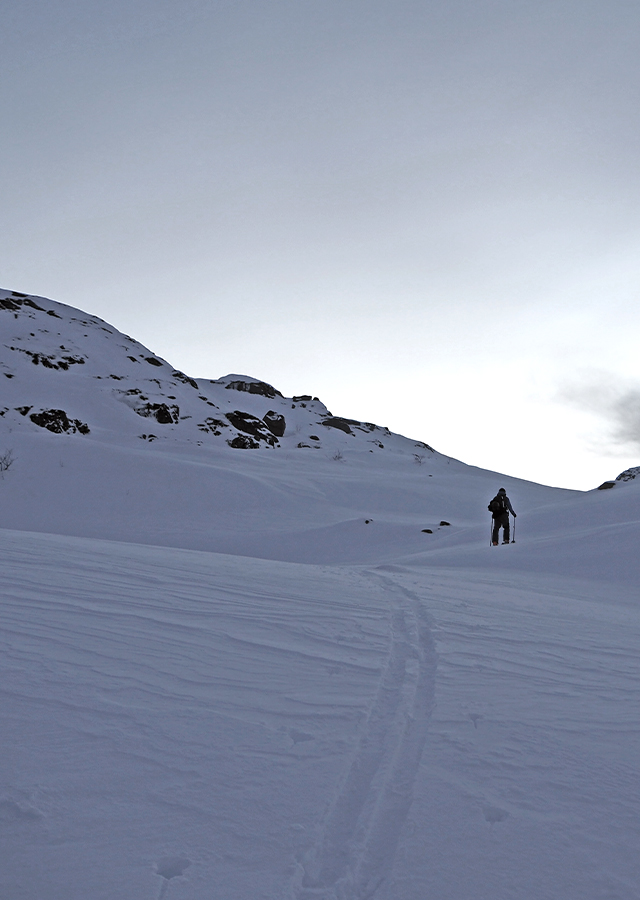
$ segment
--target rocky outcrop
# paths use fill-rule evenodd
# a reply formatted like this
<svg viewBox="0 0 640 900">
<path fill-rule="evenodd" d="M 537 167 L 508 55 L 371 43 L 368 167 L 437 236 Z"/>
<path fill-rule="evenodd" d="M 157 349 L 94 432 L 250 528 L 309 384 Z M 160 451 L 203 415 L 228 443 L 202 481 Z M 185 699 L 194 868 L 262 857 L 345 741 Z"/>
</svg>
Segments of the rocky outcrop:
<svg viewBox="0 0 640 900">
<path fill-rule="evenodd" d="M 264 415 L 263 420 L 267 427 L 275 437 L 283 437 L 286 429 L 286 421 L 284 416 L 272 410 L 270 410 Z"/>
<path fill-rule="evenodd" d="M 354 434 L 350 426 L 359 424 L 358 422 L 337 417 L 328 417 L 322 420 L 321 424 L 326 427 L 340 430 L 347 434 Z"/>
<path fill-rule="evenodd" d="M 239 435 L 234 438 L 227 441 L 227 444 L 234 449 L 257 449 L 260 445 L 255 439 L 248 435 Z"/>
<path fill-rule="evenodd" d="M 353 429 L 365 432 L 372 432 L 376 430 L 382 431 L 388 434 L 389 430 L 386 428 L 381 428 L 372 423 L 358 421 L 335 416 L 328 416 L 323 418 L 321 424 L 326 427 L 338 429 L 348 434 L 353 434 Z"/>
<path fill-rule="evenodd" d="M 206 417 L 203 422 L 198 424 L 197 426 L 200 431 L 218 436 L 222 433 L 222 428 L 228 428 L 229 424 L 213 417 Z"/>
<path fill-rule="evenodd" d="M 179 420 L 179 407 L 175 405 L 170 406 L 164 403 L 152 403 L 148 402 L 142 406 L 134 407 L 134 411 L 140 416 L 150 418 L 155 418 L 159 424 L 177 424 Z"/>
<path fill-rule="evenodd" d="M 189 385 L 198 390 L 198 385 L 195 379 L 191 378 L 179 370 L 172 371 L 172 377 L 181 382 Z"/>
<path fill-rule="evenodd" d="M 271 385 L 265 382 L 257 381 L 246 382 L 246 381 L 235 380 L 225 385 L 225 389 L 246 392 L 263 396 L 272 399 L 278 396 L 282 397 L 283 395 Z"/>
<path fill-rule="evenodd" d="M 34 352 L 25 349 L 11 346 L 10 350 L 23 353 L 30 358 L 34 365 L 41 365 L 46 368 L 62 370 L 67 370 L 72 365 L 79 364 L 81 365 L 85 363 L 85 359 L 79 356 L 64 355 L 58 356 L 54 354 L 47 354 Z"/>
<path fill-rule="evenodd" d="M 633 467 L 625 470 L 617 476 L 616 481 L 622 481 L 624 482 L 633 480 L 637 477 L 640 477 L 640 467 Z"/>
<path fill-rule="evenodd" d="M 16 311 L 22 307 L 27 306 L 40 311 L 44 311 L 43 307 L 40 306 L 27 295 L 13 291 L 11 296 L 0 300 L 0 309 L 6 309 Z"/>
<path fill-rule="evenodd" d="M 89 434 L 90 430 L 87 424 L 77 419 L 70 419 L 64 410 L 58 409 L 48 409 L 40 412 L 31 414 L 29 417 L 33 423 L 54 433 L 73 433 L 78 432 L 82 434 Z"/>
<path fill-rule="evenodd" d="M 263 420 L 244 412 L 237 410 L 226 414 L 226 418 L 237 430 L 250 435 L 259 442 L 261 441 L 272 447 L 278 443 L 277 439 L 267 426 Z M 228 441 L 230 446 L 241 446 L 230 441 Z M 256 448 L 260 444 L 255 444 Z M 247 447 L 242 445 L 243 449 Z"/>
</svg>

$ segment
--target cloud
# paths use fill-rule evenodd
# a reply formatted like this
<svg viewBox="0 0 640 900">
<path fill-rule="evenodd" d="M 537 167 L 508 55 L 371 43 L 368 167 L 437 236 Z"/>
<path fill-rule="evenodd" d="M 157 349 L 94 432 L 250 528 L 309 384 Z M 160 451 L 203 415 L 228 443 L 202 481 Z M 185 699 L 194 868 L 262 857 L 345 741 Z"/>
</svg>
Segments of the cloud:
<svg viewBox="0 0 640 900">
<path fill-rule="evenodd" d="M 561 387 L 558 393 L 558 399 L 573 406 L 596 415 L 609 422 L 608 442 L 620 447 L 636 450 L 640 450 L 640 386 L 628 383 L 623 385 L 620 379 L 608 372 L 589 370 L 582 375 L 579 381 L 567 383 Z"/>
</svg>

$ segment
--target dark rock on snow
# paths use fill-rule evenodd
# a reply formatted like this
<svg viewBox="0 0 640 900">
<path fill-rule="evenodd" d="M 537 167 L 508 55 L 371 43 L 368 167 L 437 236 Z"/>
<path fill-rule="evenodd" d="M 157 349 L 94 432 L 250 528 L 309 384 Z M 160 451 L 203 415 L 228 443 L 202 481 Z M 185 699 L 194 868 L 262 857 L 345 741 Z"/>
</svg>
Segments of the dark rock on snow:
<svg viewBox="0 0 640 900">
<path fill-rule="evenodd" d="M 274 435 L 268 428 L 263 420 L 244 412 L 237 410 L 226 414 L 226 417 L 233 426 L 238 430 L 251 435 L 259 441 L 263 441 L 271 447 L 278 443 L 277 439 Z M 229 446 L 239 446 L 231 442 Z"/>
<path fill-rule="evenodd" d="M 285 436 L 286 424 L 285 417 L 270 409 L 263 417 L 263 421 L 274 436 L 279 437 Z"/>
<path fill-rule="evenodd" d="M 241 391 L 264 396 L 270 399 L 272 399 L 278 396 L 282 397 L 283 395 L 271 385 L 267 383 L 259 381 L 246 382 L 237 380 L 239 381 L 233 381 L 226 385 L 226 389 Z"/>
<path fill-rule="evenodd" d="M 261 445 L 254 439 L 247 435 L 239 435 L 232 440 L 228 440 L 227 443 L 230 447 L 237 449 L 257 449 Z"/>
<path fill-rule="evenodd" d="M 640 467 L 633 467 L 625 470 L 617 476 L 616 481 L 624 481 L 622 482 L 630 481 L 640 476 Z"/>
<path fill-rule="evenodd" d="M 179 420 L 179 407 L 175 405 L 169 406 L 164 403 L 146 403 L 144 406 L 136 407 L 135 411 L 138 415 L 149 418 L 155 418 L 159 424 L 176 424 Z"/>
<path fill-rule="evenodd" d="M 70 419 L 64 410 L 56 409 L 49 409 L 41 412 L 31 414 L 30 418 L 33 423 L 54 433 L 73 433 L 78 432 L 82 434 L 86 434 L 90 433 L 89 426 L 77 419 Z"/>
</svg>

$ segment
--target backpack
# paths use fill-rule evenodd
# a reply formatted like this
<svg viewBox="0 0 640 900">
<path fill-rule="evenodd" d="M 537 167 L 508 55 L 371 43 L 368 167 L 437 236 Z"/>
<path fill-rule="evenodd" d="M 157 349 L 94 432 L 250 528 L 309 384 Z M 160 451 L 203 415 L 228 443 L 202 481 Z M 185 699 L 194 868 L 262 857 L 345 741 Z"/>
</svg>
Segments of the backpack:
<svg viewBox="0 0 640 900">
<path fill-rule="evenodd" d="M 502 512 L 505 512 L 507 508 L 505 500 L 503 495 L 498 495 L 492 499 L 488 505 L 488 509 L 494 516 Z"/>
</svg>

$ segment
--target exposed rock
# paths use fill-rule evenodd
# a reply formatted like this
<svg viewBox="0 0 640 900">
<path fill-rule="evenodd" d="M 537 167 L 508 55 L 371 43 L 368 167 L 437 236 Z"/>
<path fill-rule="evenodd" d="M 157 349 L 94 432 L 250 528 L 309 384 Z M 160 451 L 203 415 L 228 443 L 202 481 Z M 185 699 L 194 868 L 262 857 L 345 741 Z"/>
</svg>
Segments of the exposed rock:
<svg viewBox="0 0 640 900">
<path fill-rule="evenodd" d="M 8 298 L 0 299 L 0 309 L 6 309 L 14 311 L 19 310 L 23 305 L 37 310 L 44 311 L 43 308 L 36 303 L 27 295 L 16 292 L 12 292 L 12 298 Z"/>
<path fill-rule="evenodd" d="M 604 490 L 611 489 L 615 486 L 615 481 L 607 481 L 603 483 L 596 489 L 600 490 Z"/>
<path fill-rule="evenodd" d="M 440 520 L 440 527 L 449 526 L 450 526 L 450 523 L 446 521 L 442 520 L 441 522 Z"/>
<path fill-rule="evenodd" d="M 144 357 L 147 362 L 152 365 L 159 367 L 163 365 L 161 361 L 154 357 Z"/>
<path fill-rule="evenodd" d="M 87 424 L 77 419 L 69 419 L 65 411 L 58 409 L 50 409 L 35 413 L 30 415 L 30 419 L 35 424 L 48 430 L 55 433 L 73 433 L 78 432 L 82 434 L 89 434 L 90 430 Z"/>
<path fill-rule="evenodd" d="M 322 419 L 321 424 L 327 427 L 337 428 L 348 434 L 353 434 L 352 428 L 365 432 L 371 432 L 375 430 L 382 430 L 386 433 L 390 433 L 387 428 L 382 429 L 373 423 L 364 422 L 333 416 L 328 416 Z"/>
<path fill-rule="evenodd" d="M 433 530 L 431 529 L 422 529 L 422 533 L 433 534 Z"/>
<path fill-rule="evenodd" d="M 70 365 L 79 364 L 85 364 L 85 358 L 77 356 L 57 356 L 53 354 L 47 354 L 39 353 L 17 347 L 10 347 L 11 350 L 21 352 L 28 356 L 35 365 L 40 364 L 46 368 L 55 369 L 68 370 Z"/>
<path fill-rule="evenodd" d="M 150 418 L 154 418 L 161 424 L 176 424 L 179 420 L 179 407 L 176 405 L 169 406 L 164 403 L 150 403 L 150 402 L 141 407 L 134 407 L 134 411 L 141 416 Z"/>
<path fill-rule="evenodd" d="M 191 378 L 182 372 L 178 370 L 172 372 L 172 377 L 184 383 L 192 386 L 193 388 L 198 389 L 198 386 L 195 380 Z"/>
<path fill-rule="evenodd" d="M 220 435 L 223 428 L 227 428 L 230 426 L 225 422 L 208 416 L 203 423 L 199 423 L 197 426 L 200 430 L 206 433 L 211 433 L 216 436 Z"/>
<path fill-rule="evenodd" d="M 635 479 L 636 477 L 640 477 L 640 467 L 633 467 L 625 470 L 617 476 L 616 481 L 621 481 L 626 482 Z"/>
<path fill-rule="evenodd" d="M 264 421 L 252 415 L 237 410 L 226 414 L 226 417 L 237 430 L 244 432 L 255 437 L 259 441 L 263 441 L 270 446 L 274 446 L 278 443 L 277 439 L 267 427 Z M 236 446 L 232 442 L 229 446 Z"/>
<path fill-rule="evenodd" d="M 263 417 L 263 421 L 274 436 L 281 437 L 284 435 L 286 428 L 286 422 L 284 416 L 270 409 Z"/>
<path fill-rule="evenodd" d="M 326 427 L 338 429 L 348 434 L 353 434 L 350 425 L 353 424 L 359 424 L 352 421 L 353 420 L 348 420 L 337 417 L 328 417 L 322 420 L 321 424 Z"/>
<path fill-rule="evenodd" d="M 237 380 L 225 385 L 225 388 L 264 396 L 270 399 L 272 399 L 278 396 L 282 397 L 281 392 L 277 390 L 272 386 L 267 383 L 259 381 L 248 382 Z"/>
<path fill-rule="evenodd" d="M 238 449 L 255 449 L 260 447 L 259 443 L 251 437 L 245 434 L 236 436 L 234 439 L 226 441 L 230 447 Z"/>
</svg>

